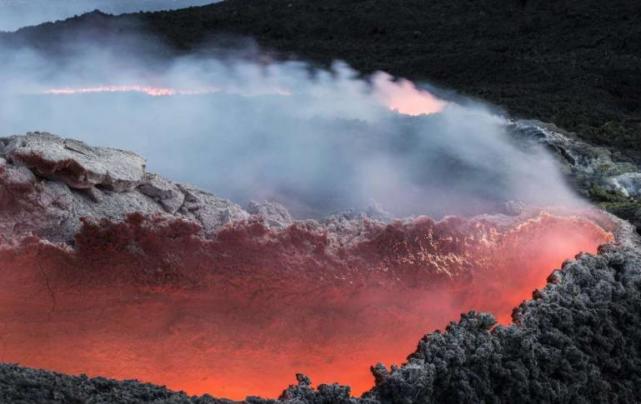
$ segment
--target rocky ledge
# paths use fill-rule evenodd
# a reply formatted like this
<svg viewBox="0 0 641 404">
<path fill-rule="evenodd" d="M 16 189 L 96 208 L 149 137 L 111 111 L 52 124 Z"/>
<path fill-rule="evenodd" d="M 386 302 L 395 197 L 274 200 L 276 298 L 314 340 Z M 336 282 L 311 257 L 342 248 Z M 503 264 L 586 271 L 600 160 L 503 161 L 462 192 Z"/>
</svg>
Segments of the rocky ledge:
<svg viewBox="0 0 641 404">
<path fill-rule="evenodd" d="M 209 234 L 230 221 L 247 218 L 249 214 L 236 204 L 184 184 L 177 184 L 145 170 L 145 159 L 133 153 L 109 148 L 91 147 L 77 140 L 65 139 L 46 133 L 37 132 L 0 139 L 0 187 L 0 204 L 2 208 L 0 233 L 18 235 L 33 232 L 52 241 L 71 242 L 81 226 L 81 218 L 88 217 L 98 220 L 106 219 L 121 222 L 129 213 L 136 212 L 150 216 L 158 215 L 176 217 L 196 222 Z"/>
<path fill-rule="evenodd" d="M 578 139 L 574 134 L 566 132 L 553 125 L 535 121 L 520 120 L 511 123 L 511 134 L 520 141 L 526 143 L 530 141 L 543 145 L 557 156 L 567 178 L 574 184 L 574 188 L 584 196 L 599 205 L 604 209 L 631 223 L 637 227 L 637 231 L 641 234 L 641 170 L 635 163 L 619 159 L 607 148 L 594 146 Z"/>
<path fill-rule="evenodd" d="M 163 219 L 181 219 L 198 225 L 202 236 L 209 237 L 227 224 L 259 216 L 268 228 L 277 229 L 291 225 L 295 221 L 286 208 L 277 203 L 251 201 L 246 208 L 187 184 L 177 183 L 153 173 L 146 172 L 146 159 L 132 152 L 102 147 L 93 147 L 75 139 L 65 139 L 49 133 L 33 132 L 0 139 L 0 236 L 15 238 L 28 235 L 35 235 L 49 241 L 71 244 L 86 218 L 98 222 L 104 220 L 120 222 L 132 213 Z M 382 223 L 391 220 L 387 214 L 374 206 L 363 212 L 344 212 L 326 219 L 335 230 L 349 223 L 367 217 Z M 317 221 L 299 221 L 313 226 L 321 224 Z"/>
</svg>

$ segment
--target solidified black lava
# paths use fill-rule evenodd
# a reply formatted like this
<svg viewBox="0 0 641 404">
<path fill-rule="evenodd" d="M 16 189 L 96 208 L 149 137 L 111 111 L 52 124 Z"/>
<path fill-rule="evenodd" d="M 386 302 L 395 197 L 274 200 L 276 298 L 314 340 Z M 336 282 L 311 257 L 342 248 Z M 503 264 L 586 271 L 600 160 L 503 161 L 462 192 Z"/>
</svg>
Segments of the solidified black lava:
<svg viewBox="0 0 641 404">
<path fill-rule="evenodd" d="M 550 276 L 548 285 L 542 290 L 535 292 L 533 300 L 523 303 L 514 313 L 515 324 L 505 327 L 497 325 L 492 315 L 472 312 L 463 315 L 458 323 L 451 323 L 445 331 L 426 335 L 404 366 L 389 371 L 379 364 L 373 368 L 377 385 L 362 398 L 352 398 L 348 387 L 336 385 L 322 385 L 314 390 L 305 376 L 297 375 L 298 383 L 285 390 L 279 400 L 247 399 L 248 403 L 284 402 L 289 403 L 405 403 L 462 402 L 634 402 L 641 394 L 641 254 L 637 246 L 631 244 L 604 247 L 597 256 L 581 255 Z M 129 381 L 119 382 L 98 378 L 74 377 L 10 365 L 0 365 L 0 401 L 29 403 L 122 402 L 220 403 L 225 402 L 208 396 L 190 397 L 182 393 L 173 393 L 161 387 Z"/>
<path fill-rule="evenodd" d="M 635 402 L 641 393 L 641 256 L 637 249 L 606 247 L 596 256 L 585 255 L 551 275 L 547 287 L 534 294 L 534 299 L 521 305 L 514 313 L 515 326 L 491 328 L 496 324 L 490 315 L 471 313 L 463 316 L 459 323 L 450 325 L 444 333 L 435 333 L 424 337 L 406 365 L 388 372 L 382 368 L 374 368 L 377 381 L 373 396 L 385 402 Z"/>
</svg>

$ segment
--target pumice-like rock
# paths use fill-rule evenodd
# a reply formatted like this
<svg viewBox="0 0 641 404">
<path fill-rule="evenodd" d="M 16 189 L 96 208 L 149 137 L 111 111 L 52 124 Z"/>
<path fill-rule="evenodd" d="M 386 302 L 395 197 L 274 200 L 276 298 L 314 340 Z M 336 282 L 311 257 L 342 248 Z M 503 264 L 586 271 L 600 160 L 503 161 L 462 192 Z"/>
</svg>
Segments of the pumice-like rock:
<svg viewBox="0 0 641 404">
<path fill-rule="evenodd" d="M 185 201 L 185 195 L 177 185 L 155 174 L 146 173 L 144 181 L 139 187 L 140 192 L 152 198 L 161 204 L 166 209 L 167 213 L 174 214 L 178 211 Z"/>
<path fill-rule="evenodd" d="M 133 189 L 141 183 L 145 172 L 145 160 L 141 157 L 134 153 L 110 148 L 90 147 L 80 141 L 69 139 L 65 139 L 46 133 L 36 132 L 10 138 L 4 150 L 6 157 L 15 164 L 22 164 L 38 175 L 47 178 L 59 180 L 65 183 L 70 187 L 76 189 L 87 189 L 97 186 L 117 192 L 123 192 Z"/>
<path fill-rule="evenodd" d="M 11 238 L 32 233 L 41 236 L 46 235 L 48 241 L 73 243 L 73 238 L 80 228 L 82 217 L 120 221 L 133 212 L 149 216 L 159 215 L 196 222 L 208 234 L 233 220 L 245 219 L 251 216 L 238 205 L 187 185 L 177 184 L 158 175 L 145 172 L 145 160 L 135 153 L 109 148 L 93 147 L 77 140 L 65 139 L 49 133 L 34 132 L 0 139 L 0 205 L 11 209 L 0 210 L 0 231 L 10 228 Z"/>
<path fill-rule="evenodd" d="M 293 223 L 293 219 L 287 209 L 282 205 L 278 203 L 265 201 L 261 203 L 254 201 L 250 201 L 247 207 L 247 212 L 253 215 L 261 215 L 265 220 L 267 225 L 271 227 L 284 228 Z"/>
</svg>

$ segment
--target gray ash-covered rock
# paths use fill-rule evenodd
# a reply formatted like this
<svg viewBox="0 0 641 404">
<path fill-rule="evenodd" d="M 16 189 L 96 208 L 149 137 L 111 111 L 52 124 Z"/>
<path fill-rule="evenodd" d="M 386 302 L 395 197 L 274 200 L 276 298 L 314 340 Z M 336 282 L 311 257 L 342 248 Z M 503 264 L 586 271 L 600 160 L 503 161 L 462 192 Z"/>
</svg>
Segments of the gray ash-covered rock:
<svg viewBox="0 0 641 404">
<path fill-rule="evenodd" d="M 83 217 L 97 222 L 104 219 L 117 222 L 124 220 L 130 213 L 174 219 L 181 219 L 196 223 L 201 228 L 203 237 L 210 236 L 227 224 L 259 216 L 268 228 L 282 229 L 296 222 L 285 207 L 275 202 L 250 202 L 246 209 L 226 199 L 221 198 L 190 185 L 177 183 L 145 170 L 145 160 L 134 153 L 115 149 L 90 146 L 77 140 L 66 139 L 47 133 L 35 132 L 0 139 L 0 236 L 15 238 L 32 234 L 50 241 L 71 244 L 82 225 Z M 375 206 L 364 212 L 347 212 L 328 217 L 321 221 L 308 221 L 311 227 L 330 227 L 340 230 L 346 236 L 360 231 L 364 218 L 384 222 L 391 218 Z"/>
<path fill-rule="evenodd" d="M 71 242 L 81 226 L 81 219 L 87 217 L 96 220 L 106 219 L 120 221 L 133 212 L 149 215 L 171 216 L 197 222 L 206 233 L 211 233 L 230 221 L 249 217 L 248 213 L 234 203 L 186 185 L 178 184 L 145 171 L 145 159 L 133 153 L 109 148 L 92 147 L 76 140 L 64 139 L 51 134 L 35 132 L 1 139 L 0 158 L 0 204 L 5 207 L 0 214 L 0 234 L 16 235 L 33 233 L 53 241 Z"/>
<path fill-rule="evenodd" d="M 620 154 L 615 153 L 604 147 L 597 147 L 577 139 L 576 135 L 565 132 L 555 126 L 537 121 L 522 121 L 514 121 L 511 126 L 511 134 L 523 145 L 533 142 L 544 145 L 557 156 L 563 170 L 578 192 L 611 213 L 630 222 L 637 227 L 637 231 L 641 235 L 641 170 L 637 164 L 622 158 Z"/>
<path fill-rule="evenodd" d="M 250 201 L 247 207 L 247 212 L 253 215 L 260 215 L 267 218 L 267 225 L 271 227 L 283 228 L 291 225 L 294 221 L 288 210 L 282 205 L 278 203 L 265 201 L 261 203 L 254 201 Z"/>
<path fill-rule="evenodd" d="M 47 133 L 31 133 L 23 136 L 16 136 L 5 140 L 4 154 L 8 160 L 16 164 L 25 166 L 42 177 L 60 180 L 73 189 L 89 189 L 96 186 L 119 192 L 130 190 L 139 185 L 142 181 L 145 169 L 145 159 L 131 152 L 109 148 L 91 147 L 79 141 L 71 139 L 64 139 Z"/>
<path fill-rule="evenodd" d="M 163 206 L 167 213 L 174 214 L 184 205 L 186 196 L 179 186 L 163 178 L 156 174 L 147 173 L 144 178 L 144 181 L 139 185 L 138 190 L 143 194 L 151 198 Z"/>
<path fill-rule="evenodd" d="M 595 187 L 599 187 L 608 192 L 619 193 L 624 197 L 635 197 L 641 195 L 641 173 L 639 167 L 631 162 L 623 160 L 606 148 L 594 146 L 575 138 L 573 134 L 565 132 L 553 125 L 535 121 L 520 120 L 513 122 L 510 126 L 510 133 L 519 140 L 522 145 L 532 141 L 543 145 L 558 156 L 563 163 L 562 168 L 573 179 L 580 190 L 587 194 Z"/>
</svg>

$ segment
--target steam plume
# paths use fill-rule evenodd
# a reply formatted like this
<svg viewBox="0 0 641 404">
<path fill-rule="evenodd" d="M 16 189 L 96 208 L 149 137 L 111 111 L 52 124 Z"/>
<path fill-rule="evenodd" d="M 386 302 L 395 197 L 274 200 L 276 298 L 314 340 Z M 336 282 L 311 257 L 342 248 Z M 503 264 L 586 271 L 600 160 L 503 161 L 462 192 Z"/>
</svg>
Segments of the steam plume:
<svg viewBox="0 0 641 404">
<path fill-rule="evenodd" d="M 0 80 L 9 84 L 0 90 L 0 133 L 18 133 L 40 129 L 84 140 L 90 143 L 131 149 L 149 158 L 149 168 L 175 180 L 186 181 L 243 204 L 253 199 L 272 199 L 284 203 L 297 217 L 315 217 L 350 208 L 363 209 L 374 204 L 396 216 L 427 214 L 438 217 L 450 214 L 474 214 L 500 211 L 506 202 L 514 200 L 531 205 L 580 204 L 565 184 L 553 160 L 545 151 L 532 147 L 526 150 L 510 142 L 507 121 L 480 104 L 447 102 L 406 80 L 395 81 L 383 73 L 364 79 L 344 64 L 336 63 L 331 71 L 319 70 L 299 62 L 260 64 L 246 58 L 182 57 L 161 64 L 138 56 L 140 49 L 97 50 L 90 45 L 76 44 L 75 56 L 59 60 L 29 51 L 0 51 L 5 62 L 0 69 Z"/>
</svg>

